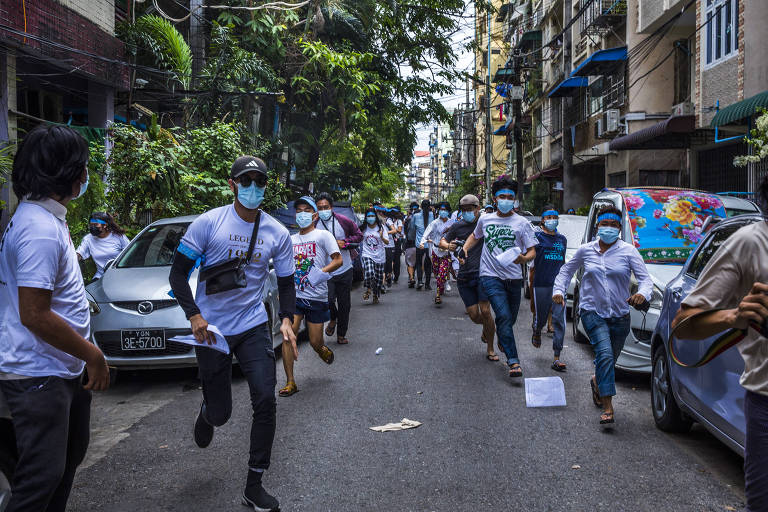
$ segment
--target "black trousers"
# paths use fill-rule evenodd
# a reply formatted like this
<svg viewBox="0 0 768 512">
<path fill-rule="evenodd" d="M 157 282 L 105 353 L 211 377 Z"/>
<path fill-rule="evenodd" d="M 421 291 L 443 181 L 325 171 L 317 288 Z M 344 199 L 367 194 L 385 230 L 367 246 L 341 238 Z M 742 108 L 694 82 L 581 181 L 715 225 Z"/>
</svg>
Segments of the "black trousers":
<svg viewBox="0 0 768 512">
<path fill-rule="evenodd" d="M 233 353 L 237 358 L 242 372 L 248 382 L 253 413 L 250 436 L 250 446 L 249 469 L 269 469 L 276 424 L 276 402 L 274 390 L 276 385 L 275 353 L 272 344 L 272 337 L 266 322 L 238 335 L 225 336 L 230 348 L 230 354 L 225 354 L 211 348 L 195 347 L 203 390 L 204 410 L 204 417 L 211 425 L 220 426 L 226 423 L 230 417 L 232 409 L 231 379 Z"/>
<path fill-rule="evenodd" d="M 340 275 L 332 277 L 328 282 L 328 294 L 331 320 L 337 322 L 337 338 L 345 337 L 348 329 L 351 306 L 351 290 L 353 282 L 353 269 L 351 268 Z"/>
<path fill-rule="evenodd" d="M 59 512 L 65 511 L 76 469 L 85 457 L 89 442 L 91 392 L 83 389 L 80 377 L 71 379 L 50 376 L 0 381 L 0 389 L 5 397 L 11 413 L 19 458 L 15 470 L 12 486 L 12 496 L 6 512 L 36 511 Z"/>
<path fill-rule="evenodd" d="M 395 241 L 395 246 L 393 254 L 393 266 L 392 270 L 393 274 L 393 279 L 396 283 L 399 279 L 401 268 L 401 261 L 403 241 L 399 239 Z"/>
<path fill-rule="evenodd" d="M 385 254 L 386 256 L 384 268 L 384 273 L 389 276 L 392 272 L 393 266 L 393 261 L 394 247 L 385 248 Z"/>
<path fill-rule="evenodd" d="M 416 253 L 416 269 L 417 281 L 425 284 L 429 284 L 432 272 L 431 257 L 429 248 L 421 249 L 417 248 Z M 422 275 L 425 278 L 422 280 Z"/>
</svg>

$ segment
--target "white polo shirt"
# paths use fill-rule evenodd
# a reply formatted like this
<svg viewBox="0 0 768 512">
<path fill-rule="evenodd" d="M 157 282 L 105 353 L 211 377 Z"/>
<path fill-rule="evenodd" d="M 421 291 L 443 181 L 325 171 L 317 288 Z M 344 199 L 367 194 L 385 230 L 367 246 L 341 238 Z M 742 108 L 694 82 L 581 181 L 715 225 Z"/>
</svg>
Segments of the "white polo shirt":
<svg viewBox="0 0 768 512">
<path fill-rule="evenodd" d="M 18 297 L 18 287 L 27 287 L 52 291 L 51 309 L 84 338 L 88 338 L 90 331 L 90 315 L 83 280 L 74 246 L 66 222 L 66 207 L 51 199 L 39 201 L 22 201 L 12 218 L 0 242 L 0 378 L 56 376 L 63 378 L 74 378 L 82 373 L 84 365 L 83 361 L 52 346 L 28 330 L 20 321 Z"/>
</svg>

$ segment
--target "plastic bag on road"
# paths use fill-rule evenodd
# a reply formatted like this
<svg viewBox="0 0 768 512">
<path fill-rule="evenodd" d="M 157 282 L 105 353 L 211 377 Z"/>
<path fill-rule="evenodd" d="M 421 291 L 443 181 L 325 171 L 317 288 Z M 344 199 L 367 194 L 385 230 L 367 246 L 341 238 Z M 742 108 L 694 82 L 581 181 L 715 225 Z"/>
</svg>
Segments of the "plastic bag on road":
<svg viewBox="0 0 768 512">
<path fill-rule="evenodd" d="M 389 423 L 385 425 L 380 426 L 368 427 L 372 430 L 378 432 L 384 432 L 397 431 L 415 428 L 421 425 L 423 423 L 416 421 L 405 418 L 399 422 L 395 423 Z"/>
</svg>

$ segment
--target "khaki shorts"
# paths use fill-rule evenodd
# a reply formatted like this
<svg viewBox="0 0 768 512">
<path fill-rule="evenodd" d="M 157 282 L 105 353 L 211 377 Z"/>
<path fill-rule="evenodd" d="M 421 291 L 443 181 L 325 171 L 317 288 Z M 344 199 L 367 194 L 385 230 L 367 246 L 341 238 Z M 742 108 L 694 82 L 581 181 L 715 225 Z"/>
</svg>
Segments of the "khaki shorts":
<svg viewBox="0 0 768 512">
<path fill-rule="evenodd" d="M 410 267 L 414 267 L 415 266 L 416 256 L 416 247 L 412 247 L 405 250 L 405 259 L 406 265 Z"/>
</svg>

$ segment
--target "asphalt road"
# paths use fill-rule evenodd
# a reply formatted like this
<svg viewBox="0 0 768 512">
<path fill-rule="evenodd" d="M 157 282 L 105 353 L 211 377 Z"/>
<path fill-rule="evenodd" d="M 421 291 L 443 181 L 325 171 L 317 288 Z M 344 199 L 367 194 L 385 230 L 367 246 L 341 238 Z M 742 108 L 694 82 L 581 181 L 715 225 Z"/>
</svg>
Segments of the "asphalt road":
<svg viewBox="0 0 768 512">
<path fill-rule="evenodd" d="M 337 353 L 333 366 L 324 365 L 305 342 L 296 367 L 299 394 L 278 400 L 278 426 L 271 469 L 265 478 L 266 487 L 280 499 L 283 511 L 440 510 L 708 511 L 741 510 L 743 506 L 742 460 L 698 426 L 685 437 L 661 433 L 652 422 L 647 376 L 619 375 L 615 429 L 605 431 L 598 426 L 599 413 L 590 400 L 591 349 L 566 338 L 563 360 L 570 366 L 565 375 L 550 371 L 549 337 L 538 351 L 530 345 L 530 314 L 524 301 L 516 330 L 525 377 L 563 376 L 568 406 L 555 408 L 526 408 L 523 381 L 510 381 L 504 364 L 486 361 L 479 328 L 470 322 L 454 289 L 439 308 L 433 304 L 431 292 L 409 290 L 401 283 L 376 306 L 362 304 L 360 293 L 355 290 L 349 346 L 328 345 Z M 246 382 L 236 376 L 233 392 L 236 407 L 229 423 L 218 430 L 208 450 L 195 447 L 190 430 L 201 398 L 194 370 L 122 373 L 115 387 L 93 398 L 93 437 L 89 456 L 76 479 L 70 503 L 70 511 L 172 511 L 247 510 L 239 501 L 246 474 L 250 409 Z M 377 434 L 367 427 L 398 421 L 405 417 L 424 423 L 418 429 Z M 283 386 L 282 366 L 278 360 L 278 385 Z"/>
</svg>

